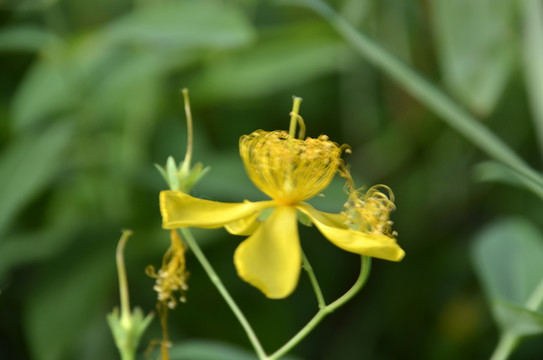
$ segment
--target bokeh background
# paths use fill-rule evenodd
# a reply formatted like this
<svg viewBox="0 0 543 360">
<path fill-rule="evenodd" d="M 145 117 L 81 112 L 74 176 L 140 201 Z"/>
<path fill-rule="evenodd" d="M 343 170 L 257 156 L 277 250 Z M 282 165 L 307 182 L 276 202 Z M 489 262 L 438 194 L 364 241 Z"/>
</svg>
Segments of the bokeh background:
<svg viewBox="0 0 543 360">
<path fill-rule="evenodd" d="M 181 88 L 189 87 L 195 128 L 194 160 L 212 169 L 194 188 L 195 196 L 222 201 L 260 200 L 265 198 L 247 178 L 238 154 L 238 138 L 257 129 L 287 129 L 293 94 L 304 98 L 301 111 L 312 138 L 325 133 L 334 141 L 351 145 L 352 155 L 345 156 L 359 187 L 385 183 L 394 190 L 398 210 L 391 216 L 407 257 L 398 264 L 375 259 L 368 284 L 351 302 L 327 318 L 291 354 L 300 359 L 487 359 L 499 336 L 473 266 L 470 246 L 483 227 L 504 217 L 520 217 L 537 224 L 541 219 L 541 201 L 525 190 L 508 184 L 484 181 L 490 177 L 480 164 L 488 158 L 380 71 L 356 54 L 325 20 L 306 7 L 256 0 L 210 1 L 152 0 L 0 0 L 0 359 L 114 359 L 119 358 L 104 316 L 119 302 L 114 255 L 121 228 L 135 231 L 126 250 L 131 302 L 147 312 L 153 311 L 157 297 L 144 270 L 149 263 L 158 266 L 169 243 L 169 234 L 162 230 L 157 195 L 166 185 L 153 164 L 164 164 L 169 154 L 182 161 L 187 143 Z M 519 1 L 421 0 L 417 1 L 335 0 L 328 3 L 359 29 L 449 93 L 536 169 L 542 167 L 534 114 L 534 94 L 526 64 L 530 48 L 525 43 L 528 14 Z M 237 277 L 232 261 L 233 251 L 242 239 L 220 230 L 194 230 L 196 237 L 270 352 L 290 338 L 318 309 L 309 282 L 303 273 L 296 293 L 284 300 L 271 301 Z M 201 348 L 251 349 L 245 333 L 190 252 L 187 259 L 190 277 L 187 301 L 170 314 L 170 332 L 173 343 Z M 349 288 L 358 274 L 359 258 L 334 248 L 315 229 L 301 227 L 302 242 L 329 302 Z M 322 210 L 339 211 L 346 198 L 338 178 L 322 197 L 311 201 Z M 513 359 L 536 359 L 543 351 L 539 338 L 524 341 Z M 141 353 L 161 333 L 157 318 L 142 339 Z"/>
</svg>

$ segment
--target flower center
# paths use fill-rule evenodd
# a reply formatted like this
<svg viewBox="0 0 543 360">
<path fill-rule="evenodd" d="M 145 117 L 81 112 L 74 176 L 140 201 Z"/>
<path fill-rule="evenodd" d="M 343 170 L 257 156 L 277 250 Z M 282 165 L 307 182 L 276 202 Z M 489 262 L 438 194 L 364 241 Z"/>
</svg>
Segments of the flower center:
<svg viewBox="0 0 543 360">
<path fill-rule="evenodd" d="M 317 195 L 328 186 L 337 171 L 341 161 L 341 148 L 335 143 L 329 141 L 327 136 L 321 135 L 316 139 L 308 137 L 304 140 L 298 139 L 289 139 L 289 134 L 285 131 L 277 131 L 269 132 L 258 130 L 249 135 L 242 136 L 240 140 L 240 153 L 249 177 L 258 188 L 273 199 L 285 205 L 293 205 Z"/>
</svg>

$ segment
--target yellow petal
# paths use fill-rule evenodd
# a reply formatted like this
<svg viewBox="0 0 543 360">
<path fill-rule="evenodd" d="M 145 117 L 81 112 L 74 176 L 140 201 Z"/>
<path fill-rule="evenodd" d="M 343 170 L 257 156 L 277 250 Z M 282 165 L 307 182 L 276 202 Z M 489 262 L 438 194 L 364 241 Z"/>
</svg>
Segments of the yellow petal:
<svg viewBox="0 0 543 360">
<path fill-rule="evenodd" d="M 277 206 L 269 217 L 258 228 L 254 234 L 240 244 L 234 253 L 234 262 L 240 277 L 263 292 L 267 297 L 276 299 L 288 296 L 296 288 L 301 268 L 301 249 L 298 235 L 296 209 L 290 206 Z"/>
<path fill-rule="evenodd" d="M 394 261 L 399 261 L 404 257 L 405 253 L 399 246 L 394 238 L 378 233 L 371 233 L 353 230 L 348 228 L 342 221 L 342 216 L 338 214 L 332 214 L 319 211 L 307 204 L 301 204 L 296 207 L 308 215 L 316 226 L 325 237 L 335 245 L 340 248 L 347 251 L 363 255 Z"/>
<path fill-rule="evenodd" d="M 160 208 L 163 220 L 163 228 L 170 229 L 185 227 L 217 228 L 254 214 L 265 208 L 274 206 L 276 202 L 272 201 L 233 203 L 224 203 L 206 200 L 198 199 L 179 191 L 175 191 L 170 190 L 160 192 Z"/>
<path fill-rule="evenodd" d="M 243 235 L 247 236 L 252 235 L 261 224 L 258 220 L 259 218 L 260 212 L 253 213 L 254 214 L 227 224 L 225 225 L 225 229 L 230 233 L 236 235 Z"/>
</svg>

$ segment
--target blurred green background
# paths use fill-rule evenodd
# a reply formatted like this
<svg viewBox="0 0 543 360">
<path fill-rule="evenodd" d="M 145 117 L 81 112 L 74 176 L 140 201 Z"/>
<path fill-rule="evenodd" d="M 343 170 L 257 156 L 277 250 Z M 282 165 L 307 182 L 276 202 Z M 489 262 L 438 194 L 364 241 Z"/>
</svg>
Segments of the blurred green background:
<svg viewBox="0 0 543 360">
<path fill-rule="evenodd" d="M 311 138 L 324 133 L 336 142 L 351 144 L 352 154 L 345 157 L 359 187 L 385 183 L 394 190 L 398 210 L 392 215 L 401 245 L 408 254 L 400 264 L 375 260 L 369 282 L 355 299 L 324 320 L 291 354 L 301 359 L 480 359 L 489 357 L 499 336 L 472 263 L 470 248 L 476 235 L 487 225 L 511 216 L 541 223 L 541 201 L 525 190 L 508 184 L 485 181 L 494 178 L 488 167 L 479 165 L 488 158 L 355 52 L 323 19 L 307 8 L 256 0 L 211 1 L 139 0 L 0 0 L 0 359 L 118 359 L 104 316 L 119 303 L 114 253 L 122 227 L 135 230 L 126 252 L 132 304 L 153 312 L 157 297 L 144 270 L 147 264 L 159 265 L 170 235 L 161 229 L 157 192 L 167 187 L 153 164 L 164 164 L 169 154 L 182 161 L 187 143 L 181 88 L 189 87 L 195 126 L 194 160 L 212 168 L 194 190 L 195 196 L 222 201 L 260 200 L 265 198 L 247 178 L 238 154 L 238 138 L 257 129 L 287 129 L 292 95 L 304 97 L 301 110 Z M 541 163 L 536 117 L 543 101 L 532 81 L 534 51 L 526 37 L 530 15 L 517 0 L 446 1 L 338 0 L 328 2 L 356 27 L 443 88 L 538 170 Z M 242 238 L 228 235 L 224 230 L 194 230 L 195 235 L 259 335 L 265 348 L 271 352 L 288 340 L 318 310 L 311 287 L 303 273 L 297 292 L 287 299 L 271 301 L 236 276 L 231 256 Z M 188 254 L 189 284 L 188 301 L 170 314 L 171 341 L 198 349 L 226 345 L 251 351 L 246 335 L 192 254 Z M 333 247 L 315 229 L 301 228 L 301 239 L 329 302 L 348 289 L 358 274 L 359 258 Z M 339 211 L 346 198 L 338 178 L 322 197 L 312 201 L 322 210 Z M 543 351 L 540 339 L 524 341 L 513 359 L 536 359 Z M 157 318 L 142 340 L 142 353 L 150 341 L 161 337 Z"/>
</svg>

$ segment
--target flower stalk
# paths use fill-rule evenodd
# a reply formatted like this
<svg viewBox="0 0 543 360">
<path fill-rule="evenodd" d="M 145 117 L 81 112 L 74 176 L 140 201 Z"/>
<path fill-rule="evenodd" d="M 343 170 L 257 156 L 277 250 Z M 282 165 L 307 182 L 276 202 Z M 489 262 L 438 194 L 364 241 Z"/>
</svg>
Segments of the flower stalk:
<svg viewBox="0 0 543 360">
<path fill-rule="evenodd" d="M 326 307 L 326 304 L 319 284 L 312 267 L 307 257 L 302 250 L 302 256 L 303 268 L 307 273 L 313 288 L 318 304 L 319 309 L 322 309 Z"/>
<path fill-rule="evenodd" d="M 181 228 L 179 230 L 185 239 L 189 247 L 206 272 L 208 276 L 236 317 L 244 329 L 260 360 L 261 359 L 267 359 L 266 354 L 259 340 L 247 319 L 222 282 L 222 281 L 204 254 L 188 228 Z"/>
<path fill-rule="evenodd" d="M 319 310 L 309 322 L 293 337 L 274 353 L 264 360 L 277 360 L 286 354 L 291 350 L 313 330 L 325 317 L 343 305 L 355 296 L 364 286 L 369 276 L 371 268 L 371 258 L 366 256 L 361 256 L 361 267 L 359 275 L 356 281 L 348 291 L 335 301 L 319 309 Z"/>
</svg>

